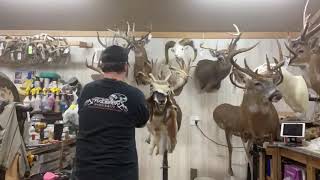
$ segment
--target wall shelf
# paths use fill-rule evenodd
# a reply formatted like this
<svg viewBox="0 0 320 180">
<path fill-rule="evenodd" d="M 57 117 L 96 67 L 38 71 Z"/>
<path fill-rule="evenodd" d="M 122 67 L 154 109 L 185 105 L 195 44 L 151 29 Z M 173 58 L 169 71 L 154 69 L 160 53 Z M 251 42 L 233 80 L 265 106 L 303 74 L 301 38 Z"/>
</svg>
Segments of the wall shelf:
<svg viewBox="0 0 320 180">
<path fill-rule="evenodd" d="M 320 170 L 320 152 L 317 152 L 309 150 L 303 147 L 290 147 L 282 145 L 276 145 L 274 146 L 269 146 L 266 150 L 266 151 L 265 155 L 270 156 L 272 157 L 271 162 L 271 176 L 269 177 L 265 177 L 267 176 L 263 173 L 261 175 L 261 180 L 267 179 L 274 180 L 278 180 L 282 179 L 283 172 L 282 165 L 282 159 L 286 158 L 287 159 L 295 161 L 302 164 L 306 166 L 306 172 L 307 180 L 316 180 L 316 174 L 317 170 Z M 264 172 L 263 166 L 260 166 L 260 172 Z M 263 161 L 259 164 L 265 164 L 265 162 L 262 158 Z"/>
</svg>

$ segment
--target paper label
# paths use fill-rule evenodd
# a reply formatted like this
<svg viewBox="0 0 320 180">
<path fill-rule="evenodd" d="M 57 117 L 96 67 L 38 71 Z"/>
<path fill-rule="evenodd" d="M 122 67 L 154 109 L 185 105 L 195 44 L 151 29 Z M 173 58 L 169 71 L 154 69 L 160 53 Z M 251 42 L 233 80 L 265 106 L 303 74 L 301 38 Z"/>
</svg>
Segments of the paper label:
<svg viewBox="0 0 320 180">
<path fill-rule="evenodd" d="M 31 55 L 33 54 L 33 50 L 32 46 L 28 46 L 28 54 Z"/>
</svg>

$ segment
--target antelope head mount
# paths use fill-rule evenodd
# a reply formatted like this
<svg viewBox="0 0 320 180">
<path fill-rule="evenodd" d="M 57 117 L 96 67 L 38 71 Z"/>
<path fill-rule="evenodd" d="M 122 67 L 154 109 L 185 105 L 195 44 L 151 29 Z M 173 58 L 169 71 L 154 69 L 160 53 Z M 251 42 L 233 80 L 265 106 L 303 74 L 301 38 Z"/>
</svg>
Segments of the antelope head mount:
<svg viewBox="0 0 320 180">
<path fill-rule="evenodd" d="M 171 154 L 175 148 L 177 141 L 177 134 L 179 129 L 180 129 L 182 117 L 182 113 L 180 108 L 174 99 L 172 95 L 173 90 L 170 86 L 169 80 L 171 75 L 169 75 L 163 79 L 156 79 L 150 72 L 149 78 L 151 97 L 147 99 L 148 105 L 149 103 L 150 117 L 148 124 L 147 122 L 147 127 L 150 134 L 146 142 L 151 144 L 150 154 L 154 154 L 153 153 L 156 148 L 156 155 L 161 154 L 167 151 Z"/>
<path fill-rule="evenodd" d="M 192 65 L 192 64 L 195 60 L 197 56 L 197 49 L 195 48 L 193 40 L 187 39 L 182 39 L 177 43 L 174 41 L 170 41 L 166 43 L 165 48 L 165 56 L 166 60 L 165 62 L 165 66 L 169 67 L 169 71 L 162 71 L 162 73 L 167 74 L 172 74 L 172 75 L 169 80 L 170 84 L 171 84 L 173 89 L 174 89 L 174 93 L 175 97 L 180 95 L 190 76 L 190 71 L 193 66 Z M 187 61 L 184 56 L 185 54 L 185 48 L 189 46 L 193 49 L 194 56 Z M 179 68 L 176 67 L 172 65 L 169 61 L 169 52 L 170 48 L 174 54 L 177 65 L 178 64 Z"/>
<path fill-rule="evenodd" d="M 150 26 L 145 34 L 140 38 L 136 38 L 135 35 L 135 23 L 132 24 L 132 28 L 129 22 L 125 24 L 127 25 L 127 29 L 126 30 L 122 30 L 118 28 L 116 31 L 109 29 L 108 30 L 108 31 L 113 33 L 115 38 L 113 39 L 118 38 L 125 40 L 126 44 L 126 45 L 123 46 L 128 49 L 133 50 L 135 55 L 134 72 L 134 77 L 138 85 L 144 85 L 148 84 L 148 80 L 145 76 L 141 76 L 141 73 L 146 74 L 152 73 L 152 65 L 148 58 L 145 46 L 151 39 L 152 38 L 151 31 L 152 30 L 151 26 Z M 98 40 L 101 45 L 106 48 L 107 46 L 103 44 L 98 35 Z"/>
<path fill-rule="evenodd" d="M 311 18 L 310 19 L 311 15 L 306 15 L 309 2 L 309 0 L 307 0 L 304 10 L 303 17 L 303 29 L 299 37 L 293 40 L 289 40 L 289 50 L 296 58 L 290 61 L 289 65 L 294 66 L 299 66 L 302 70 L 304 74 L 304 77 L 307 82 L 309 87 L 313 89 L 320 96 L 320 54 L 319 37 L 314 37 L 320 30 L 320 24 L 315 25 L 315 22 L 317 22 L 317 18 Z"/>
</svg>

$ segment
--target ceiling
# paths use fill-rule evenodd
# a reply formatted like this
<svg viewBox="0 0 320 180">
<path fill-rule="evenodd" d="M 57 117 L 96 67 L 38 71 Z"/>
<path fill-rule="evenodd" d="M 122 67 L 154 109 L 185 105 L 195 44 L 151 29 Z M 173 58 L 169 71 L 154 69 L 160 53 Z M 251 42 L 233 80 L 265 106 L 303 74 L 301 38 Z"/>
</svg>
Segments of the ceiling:
<svg viewBox="0 0 320 180">
<path fill-rule="evenodd" d="M 153 31 L 164 32 L 216 32 L 233 31 L 232 23 L 238 24 L 241 31 L 252 32 L 278 32 L 299 31 L 302 23 L 302 16 L 305 0 L 26 0 L 0 0 L 0 29 L 5 30 L 9 29 L 14 30 L 83 30 L 88 31 L 103 30 L 114 25 L 127 20 L 136 22 L 137 25 L 136 30 L 142 30 L 148 25 L 152 24 Z M 310 0 L 309 8 L 309 12 L 315 12 L 320 9 L 320 0 Z"/>
</svg>

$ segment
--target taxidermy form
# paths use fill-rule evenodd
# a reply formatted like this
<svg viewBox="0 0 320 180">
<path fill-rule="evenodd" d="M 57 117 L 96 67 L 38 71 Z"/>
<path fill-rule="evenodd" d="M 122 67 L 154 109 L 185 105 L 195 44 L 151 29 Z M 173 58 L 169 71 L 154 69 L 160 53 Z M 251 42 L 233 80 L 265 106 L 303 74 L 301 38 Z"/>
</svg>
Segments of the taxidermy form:
<svg viewBox="0 0 320 180">
<path fill-rule="evenodd" d="M 314 37 L 320 30 L 320 24 L 315 25 L 315 22 L 317 22 L 318 17 L 311 17 L 311 15 L 306 15 L 309 2 L 309 0 L 307 0 L 304 10 L 303 17 L 303 29 L 299 37 L 293 40 L 289 40 L 290 51 L 294 56 L 298 57 L 290 62 L 289 65 L 296 66 L 300 67 L 304 74 L 303 75 L 309 87 L 312 89 L 320 96 L 320 52 L 319 37 Z"/>
<path fill-rule="evenodd" d="M 180 128 L 181 124 L 182 117 L 182 113 L 180 108 L 173 98 L 172 93 L 174 89 L 170 88 L 169 80 L 170 76 L 169 74 L 166 78 L 160 80 L 155 78 L 152 74 L 149 74 L 150 79 L 149 80 L 150 84 L 151 96 L 147 100 L 149 107 L 150 114 L 150 118 L 147 124 L 147 127 L 150 134 L 146 141 L 147 143 L 151 144 L 150 154 L 152 155 L 154 151 L 156 155 L 160 154 L 163 155 L 166 151 L 172 153 L 177 143 L 177 134 Z"/>
<path fill-rule="evenodd" d="M 170 41 L 166 43 L 165 48 L 165 63 L 161 68 L 162 77 L 163 76 L 167 76 L 165 75 L 171 74 L 171 76 L 169 80 L 169 82 L 173 87 L 174 91 L 174 95 L 179 96 L 181 93 L 190 76 L 190 71 L 193 66 L 192 65 L 192 64 L 195 60 L 197 56 L 197 49 L 195 48 L 193 40 L 187 39 L 182 39 L 177 43 L 174 41 Z M 187 61 L 185 57 L 185 51 L 187 46 L 191 47 L 193 51 L 193 58 L 191 58 Z M 170 60 L 169 56 L 169 52 L 170 48 L 174 54 L 174 57 L 179 67 L 179 68 L 173 66 L 171 61 Z"/>
<path fill-rule="evenodd" d="M 285 63 L 279 62 L 275 59 L 276 64 L 273 68 L 269 68 L 274 72 L 272 75 L 262 75 L 257 73 L 250 69 L 245 59 L 245 64 L 245 68 L 240 67 L 235 61 L 234 57 L 239 54 L 253 49 L 257 44 L 249 48 L 245 48 L 237 50 L 236 47 L 241 35 L 240 33 L 236 38 L 232 40 L 227 51 L 229 52 L 227 58 L 233 66 L 231 74 L 229 76 L 231 81 L 235 86 L 244 90 L 243 99 L 240 106 L 235 106 L 228 104 L 222 104 L 215 108 L 213 112 L 213 119 L 220 128 L 225 130 L 225 134 L 227 141 L 229 153 L 229 165 L 228 169 L 229 175 L 233 176 L 232 163 L 232 148 L 231 139 L 232 135 L 238 136 L 242 139 L 243 143 L 247 142 L 247 146 L 245 148 L 251 169 L 252 169 L 252 161 L 249 153 L 249 149 L 253 143 L 261 144 L 266 138 L 271 142 L 277 138 L 279 126 L 279 120 L 277 112 L 272 103 L 278 101 L 282 98 L 281 93 L 277 90 L 276 86 L 282 82 L 283 78 L 281 70 L 281 66 Z M 266 64 L 270 64 L 268 58 Z"/>
<path fill-rule="evenodd" d="M 131 29 L 131 27 L 128 21 L 126 24 L 127 29 L 125 30 L 121 30 L 125 28 L 119 28 L 118 27 L 116 31 L 109 29 L 108 30 L 108 31 L 113 33 L 114 35 L 114 39 L 119 38 L 125 40 L 127 44 L 123 46 L 129 50 L 127 51 L 133 50 L 135 55 L 134 72 L 134 77 L 136 81 L 137 85 L 147 85 L 148 83 L 148 78 L 141 75 L 141 73 L 146 74 L 152 73 L 152 64 L 150 60 L 149 61 L 145 47 L 145 46 L 151 39 L 152 38 L 151 31 L 151 26 L 148 30 L 147 33 L 143 35 L 139 40 L 135 36 L 135 24 L 134 22 Z M 103 44 L 98 33 L 98 40 L 101 45 L 105 48 L 107 48 L 107 45 Z"/>
<path fill-rule="evenodd" d="M 195 75 L 196 79 L 199 83 L 200 89 L 206 92 L 211 92 L 220 88 L 221 82 L 223 79 L 227 77 L 230 72 L 232 66 L 231 64 L 227 59 L 228 53 L 228 49 L 226 49 L 218 50 L 218 46 L 214 49 L 212 48 L 206 47 L 202 44 L 199 46 L 203 49 L 208 49 L 212 57 L 217 58 L 217 59 L 218 60 L 214 61 L 208 59 L 200 60 L 197 64 L 195 71 Z M 231 34 L 235 36 L 240 33 L 238 27 L 235 25 L 233 26 L 237 29 L 237 34 Z"/>
<path fill-rule="evenodd" d="M 301 118 L 306 118 L 306 113 L 308 109 L 309 101 L 309 94 L 307 85 L 303 77 L 301 76 L 296 76 L 291 73 L 287 71 L 285 67 L 281 67 L 281 69 L 283 76 L 283 81 L 278 87 L 278 88 L 282 95 L 284 100 L 294 112 L 301 113 Z M 274 73 L 269 67 L 273 67 L 277 65 L 275 64 L 264 64 L 255 69 L 259 74 L 270 74 Z M 277 43 L 279 51 L 280 60 L 281 62 L 285 62 L 282 51 L 280 43 L 277 41 Z"/>
</svg>

